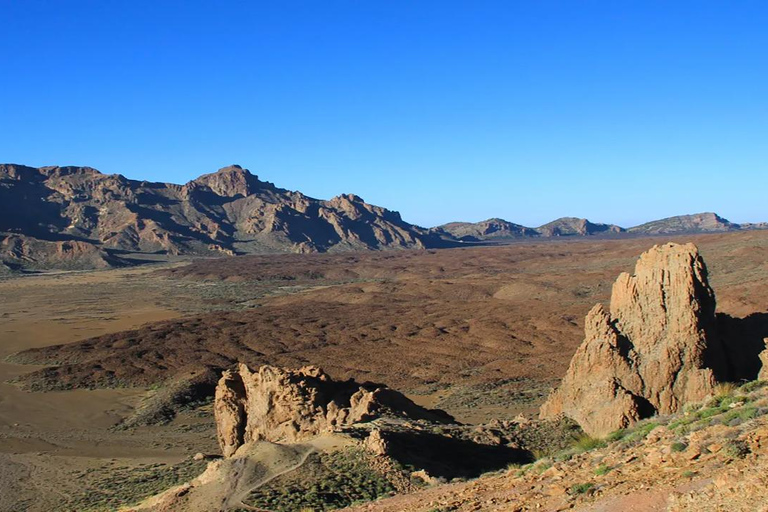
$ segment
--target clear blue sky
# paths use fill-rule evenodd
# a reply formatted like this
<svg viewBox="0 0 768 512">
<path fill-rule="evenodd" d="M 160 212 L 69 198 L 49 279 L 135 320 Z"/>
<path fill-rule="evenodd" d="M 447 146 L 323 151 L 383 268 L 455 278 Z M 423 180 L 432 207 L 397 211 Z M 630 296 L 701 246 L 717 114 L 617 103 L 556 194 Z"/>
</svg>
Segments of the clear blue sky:
<svg viewBox="0 0 768 512">
<path fill-rule="evenodd" d="M 716 211 L 736 222 L 768 220 L 768 2 L 762 1 L 447 1 L 273 1 L 269 2 L 165 1 L 72 1 L 0 0 L 3 34 L 0 44 L 0 161 L 35 165 L 87 165 L 132 178 L 180 183 L 235 162 L 277 185 L 322 198 L 353 191 L 370 202 L 401 211 L 405 220 L 427 226 L 454 220 L 475 221 L 494 216 L 534 226 L 565 214 L 627 225 L 676 214 Z"/>
</svg>

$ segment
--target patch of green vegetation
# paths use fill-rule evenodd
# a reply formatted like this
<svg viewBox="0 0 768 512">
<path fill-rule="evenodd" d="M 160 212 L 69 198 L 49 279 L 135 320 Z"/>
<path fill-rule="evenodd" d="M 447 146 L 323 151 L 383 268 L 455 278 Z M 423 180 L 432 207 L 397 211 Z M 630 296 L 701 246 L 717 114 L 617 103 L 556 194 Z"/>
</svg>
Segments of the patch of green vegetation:
<svg viewBox="0 0 768 512">
<path fill-rule="evenodd" d="M 540 474 L 552 467 L 552 462 L 547 459 L 543 459 L 536 463 L 533 467 L 533 471 L 538 474 Z"/>
<path fill-rule="evenodd" d="M 298 472 L 286 474 L 253 491 L 245 501 L 247 505 L 276 512 L 286 512 L 306 509 L 318 512 L 346 507 L 356 503 L 371 501 L 383 496 L 394 494 L 395 489 L 391 482 L 370 467 L 367 455 L 359 449 L 329 453 L 313 454 Z"/>
<path fill-rule="evenodd" d="M 571 486 L 569 490 L 571 494 L 584 494 L 592 490 L 595 484 L 587 482 L 589 483 L 575 484 Z"/>
<path fill-rule="evenodd" d="M 80 472 L 76 476 L 82 483 L 81 492 L 71 497 L 65 504 L 65 509 L 83 512 L 113 510 L 136 503 L 148 497 L 190 480 L 202 473 L 207 465 L 207 460 L 197 461 L 189 459 L 175 465 L 156 464 L 133 467 L 105 467 L 98 469 L 92 469 Z"/>
<path fill-rule="evenodd" d="M 605 439 L 608 442 L 615 442 L 623 439 L 631 432 L 627 429 L 620 429 L 610 433 Z"/>
<path fill-rule="evenodd" d="M 517 477 L 521 477 L 525 475 L 532 466 L 531 464 L 527 464 L 519 469 L 516 474 Z"/>
<path fill-rule="evenodd" d="M 737 384 L 730 382 L 725 382 L 717 385 L 715 391 L 715 396 L 720 397 L 731 396 L 738 388 Z"/>
<path fill-rule="evenodd" d="M 690 478 L 694 477 L 697 473 L 695 471 L 689 470 L 687 470 L 683 472 L 682 475 L 684 478 Z"/>
<path fill-rule="evenodd" d="M 654 429 L 660 425 L 654 421 L 649 421 L 647 422 L 639 423 L 633 428 L 628 430 L 627 435 L 624 436 L 623 441 L 626 443 L 632 443 L 641 441 Z"/>
<path fill-rule="evenodd" d="M 590 451 L 594 449 L 605 447 L 606 445 L 605 441 L 585 435 L 576 440 L 573 447 L 582 452 Z"/>
<path fill-rule="evenodd" d="M 722 451 L 728 456 L 734 458 L 744 458 L 751 452 L 749 448 L 745 442 L 741 440 L 732 439 L 727 442 L 724 446 Z"/>
<path fill-rule="evenodd" d="M 606 474 L 610 472 L 613 468 L 610 466 L 603 464 L 602 464 L 596 468 L 594 472 L 596 476 L 601 476 Z"/>
<path fill-rule="evenodd" d="M 685 451 L 688 447 L 688 446 L 685 442 L 681 442 L 677 441 L 679 442 L 674 442 L 671 446 L 671 450 L 674 452 L 681 452 Z"/>
<path fill-rule="evenodd" d="M 768 381 L 755 380 L 755 381 L 748 382 L 740 387 L 739 391 L 746 393 L 750 393 L 762 388 L 768 385 Z"/>
<path fill-rule="evenodd" d="M 758 416 L 758 411 L 756 407 L 741 407 L 732 410 L 724 414 L 722 419 L 724 423 L 728 423 L 735 419 L 739 419 L 745 421 L 754 418 Z"/>
</svg>

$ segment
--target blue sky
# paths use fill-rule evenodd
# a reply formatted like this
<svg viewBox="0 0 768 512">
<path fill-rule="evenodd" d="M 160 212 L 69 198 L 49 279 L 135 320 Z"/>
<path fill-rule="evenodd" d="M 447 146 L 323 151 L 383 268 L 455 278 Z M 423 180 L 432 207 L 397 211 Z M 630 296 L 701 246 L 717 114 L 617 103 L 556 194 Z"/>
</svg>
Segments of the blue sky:
<svg viewBox="0 0 768 512">
<path fill-rule="evenodd" d="M 277 185 L 325 199 L 347 191 L 402 213 L 405 220 L 427 226 L 455 220 L 475 221 L 495 216 L 534 226 L 565 214 L 627 225 L 676 214 L 713 210 L 736 222 L 768 220 L 768 3 L 761 1 L 396 1 L 157 2 L 0 0 L 3 35 L 0 45 L 0 161 L 35 165 L 87 165 L 136 179 L 181 183 L 235 162 Z"/>
</svg>

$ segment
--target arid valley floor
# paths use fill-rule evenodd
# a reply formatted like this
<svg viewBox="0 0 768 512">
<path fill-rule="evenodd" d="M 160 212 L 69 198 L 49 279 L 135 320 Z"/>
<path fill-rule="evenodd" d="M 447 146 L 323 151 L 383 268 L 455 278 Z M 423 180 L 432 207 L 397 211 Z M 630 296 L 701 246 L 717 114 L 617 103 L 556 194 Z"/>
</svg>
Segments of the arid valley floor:
<svg viewBox="0 0 768 512">
<path fill-rule="evenodd" d="M 317 364 L 335 378 L 385 383 L 426 407 L 444 409 L 462 423 L 477 424 L 535 414 L 551 388 L 558 384 L 583 336 L 584 315 L 597 302 L 606 302 L 617 274 L 631 270 L 639 254 L 664 241 L 694 242 L 707 262 L 720 313 L 737 318 L 751 317 L 749 335 L 768 336 L 768 231 L 648 238 L 559 240 L 455 249 L 329 254 L 249 256 L 97 271 L 45 273 L 0 279 L 0 511 L 111 510 L 126 506 L 200 474 L 209 458 L 219 453 L 212 413 L 210 384 L 202 381 L 195 395 L 161 422 L 139 421 L 153 399 L 182 381 L 243 362 L 251 366 L 270 364 L 292 368 Z M 386 510 L 437 510 L 428 500 L 392 506 Z M 585 494 L 579 503 L 590 505 L 590 495 Z"/>
</svg>

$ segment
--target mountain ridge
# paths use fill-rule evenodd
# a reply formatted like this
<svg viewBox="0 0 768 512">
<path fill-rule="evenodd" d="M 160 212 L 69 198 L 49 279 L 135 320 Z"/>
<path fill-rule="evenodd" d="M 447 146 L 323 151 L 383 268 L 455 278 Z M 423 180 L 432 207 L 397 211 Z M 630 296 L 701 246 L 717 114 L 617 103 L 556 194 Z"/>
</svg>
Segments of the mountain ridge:
<svg viewBox="0 0 768 512">
<path fill-rule="evenodd" d="M 493 218 L 473 223 L 469 222 L 450 222 L 431 229 L 438 233 L 445 233 L 464 241 L 479 241 L 503 238 L 521 238 L 525 236 L 538 237 L 558 237 L 602 235 L 611 236 L 624 234 L 645 235 L 658 235 L 718 232 L 741 230 L 768 229 L 768 222 L 750 223 L 733 223 L 713 212 L 703 212 L 669 217 L 626 228 L 613 224 L 595 223 L 585 218 L 569 217 L 562 217 L 541 226 L 533 228 L 513 223 L 501 218 Z M 517 231 L 514 236 L 492 235 L 484 232 L 492 224 L 515 226 Z M 526 235 L 517 235 L 523 232 L 529 233 Z"/>
<path fill-rule="evenodd" d="M 559 237 L 679 234 L 768 228 L 768 223 L 735 225 L 712 212 L 667 218 L 626 229 L 616 225 L 596 223 L 576 217 L 564 217 L 532 229 L 497 217 L 476 223 L 456 222 L 427 229 L 404 221 L 398 212 L 368 203 L 355 194 L 341 194 L 327 200 L 313 198 L 302 193 L 277 187 L 238 165 L 230 165 L 180 184 L 134 180 L 119 174 L 106 174 L 92 167 L 64 166 L 33 167 L 16 164 L 0 164 L 0 264 L 11 269 L 62 269 L 103 268 L 179 256 L 214 256 L 284 252 L 298 253 L 455 247 L 464 244 Z"/>
<path fill-rule="evenodd" d="M 355 194 L 343 194 L 328 200 L 320 200 L 264 182 L 241 166 L 227 166 L 214 173 L 205 174 L 182 185 L 133 180 L 120 175 L 108 175 L 89 167 L 31 167 L 5 163 L 0 168 L 0 251 L 4 264 L 19 267 L 39 267 L 60 266 L 107 266 L 126 261 L 125 254 L 206 256 L 274 252 L 311 252 L 421 248 L 442 245 L 428 230 L 404 222 L 398 213 L 367 203 Z M 57 258 L 62 252 L 70 255 L 68 259 Z"/>
</svg>

